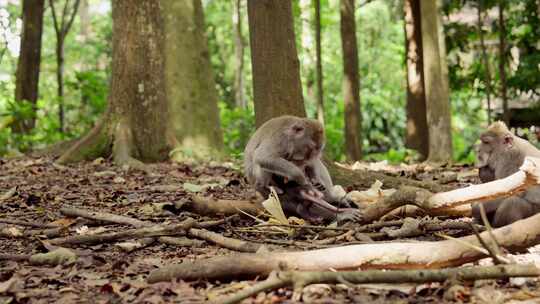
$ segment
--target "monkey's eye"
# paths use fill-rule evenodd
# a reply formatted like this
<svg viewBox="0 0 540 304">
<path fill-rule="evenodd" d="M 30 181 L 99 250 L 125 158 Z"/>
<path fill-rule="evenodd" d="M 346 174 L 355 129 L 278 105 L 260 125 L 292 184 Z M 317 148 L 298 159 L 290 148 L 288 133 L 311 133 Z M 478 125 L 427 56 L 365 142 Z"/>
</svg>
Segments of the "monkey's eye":
<svg viewBox="0 0 540 304">
<path fill-rule="evenodd" d="M 294 126 L 293 128 L 294 132 L 299 133 L 303 131 L 304 129 L 304 127 L 300 126 Z"/>
</svg>

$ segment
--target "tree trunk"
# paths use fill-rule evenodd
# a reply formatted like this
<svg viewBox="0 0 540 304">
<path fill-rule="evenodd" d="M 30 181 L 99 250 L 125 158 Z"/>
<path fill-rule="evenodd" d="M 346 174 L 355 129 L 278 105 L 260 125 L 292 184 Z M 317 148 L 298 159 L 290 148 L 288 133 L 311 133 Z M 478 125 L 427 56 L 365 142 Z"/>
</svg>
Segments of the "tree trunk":
<svg viewBox="0 0 540 304">
<path fill-rule="evenodd" d="M 161 1 L 165 23 L 166 40 L 165 45 L 166 62 L 165 71 L 170 110 L 169 117 L 173 129 L 175 151 L 182 152 L 173 154 L 173 159 L 180 160 L 185 156 L 190 156 L 205 159 L 218 156 L 223 148 L 223 141 L 218 108 L 218 94 L 216 89 L 211 65 L 207 39 L 205 35 L 204 16 L 201 0 L 190 0 L 178 1 L 165 0 Z"/>
<path fill-rule="evenodd" d="M 506 27 L 504 17 L 504 11 L 505 7 L 504 5 L 504 1 L 499 1 L 498 8 L 499 37 L 499 69 L 501 88 L 501 95 L 503 110 L 503 120 L 507 126 L 508 124 L 509 126 L 510 116 L 508 105 L 506 74 Z"/>
<path fill-rule="evenodd" d="M 64 70 L 64 60 L 65 62 L 64 53 L 64 36 L 61 34 L 57 36 L 56 56 L 57 66 L 56 74 L 57 82 L 57 94 L 59 109 L 58 115 L 59 121 L 59 130 L 62 134 L 65 130 L 64 121 L 65 123 L 64 110 L 64 86 L 63 82 Z"/>
<path fill-rule="evenodd" d="M 82 40 L 82 42 L 86 42 L 90 34 L 91 23 L 91 19 L 89 11 L 89 5 L 88 0 L 81 0 L 79 10 L 80 29 L 80 33 Z"/>
<path fill-rule="evenodd" d="M 16 120 L 13 124 L 13 131 L 16 133 L 26 133 L 35 127 L 35 116 L 36 104 L 38 97 L 38 88 L 40 68 L 41 50 L 41 44 L 43 24 L 44 0 L 24 0 L 22 5 L 23 7 L 23 27 L 22 31 L 19 56 L 16 74 L 15 101 L 19 102 L 26 101 L 32 105 L 33 111 L 32 116 L 25 119 Z"/>
<path fill-rule="evenodd" d="M 361 113 L 360 106 L 358 64 L 358 55 L 355 19 L 354 0 L 340 0 L 340 10 L 341 20 L 340 25 L 342 45 L 344 78 L 343 79 L 343 91 L 345 107 L 345 135 L 346 155 L 349 160 L 359 160 L 362 154 L 361 147 Z"/>
<path fill-rule="evenodd" d="M 407 83 L 407 103 L 406 107 L 407 115 L 406 142 L 407 147 L 418 151 L 422 160 L 427 158 L 429 150 L 429 139 L 426 112 L 426 103 L 424 87 L 423 61 L 422 42 L 420 6 L 420 0 L 404 0 L 404 24 L 406 43 Z"/>
<path fill-rule="evenodd" d="M 424 77 L 426 100 L 426 107 L 429 138 L 429 150 L 428 161 L 438 163 L 452 161 L 451 113 L 448 92 L 445 82 L 445 70 L 442 58 L 445 58 L 444 51 L 441 47 L 441 43 L 445 42 L 440 38 L 439 26 L 441 26 L 436 1 L 421 1 L 421 21 L 423 49 Z"/>
<path fill-rule="evenodd" d="M 316 104 L 315 79 L 315 43 L 313 27 L 312 0 L 300 0 L 295 2 L 293 2 L 299 6 L 293 6 L 293 12 L 296 8 L 300 13 L 299 20 L 300 28 L 300 44 L 301 46 L 299 50 L 300 67 L 301 67 L 300 73 L 303 77 L 305 90 L 304 99 L 304 104 Z"/>
<path fill-rule="evenodd" d="M 242 29 L 241 0 L 234 0 L 233 17 L 233 23 L 235 58 L 235 79 L 234 84 L 235 98 L 236 106 L 243 109 L 247 108 L 247 104 L 244 87 L 244 70 L 243 72 L 244 64 L 244 45 L 245 47 L 244 39 L 242 33 Z"/>
<path fill-rule="evenodd" d="M 492 83 L 491 79 L 491 75 L 488 57 L 484 37 L 482 13 L 483 15 L 483 0 L 479 0 L 477 6 L 478 31 L 480 42 L 481 52 L 482 56 L 482 60 L 485 71 L 485 75 L 486 79 L 485 81 L 487 102 L 487 109 L 488 125 L 492 124 L 491 123 L 491 96 L 492 90 L 491 83 Z"/>
<path fill-rule="evenodd" d="M 256 126 L 259 126 L 269 119 L 286 114 L 304 117 L 306 114 L 303 101 L 299 70 L 299 62 L 296 49 L 291 2 L 279 0 L 248 0 L 248 16 L 250 33 L 251 58 L 253 74 L 253 82 Z"/>
<path fill-rule="evenodd" d="M 320 0 L 313 0 L 315 8 L 315 29 L 316 51 L 316 73 L 317 95 L 317 118 L 324 126 L 324 109 L 323 74 L 322 68 L 321 45 L 321 23 L 320 4 Z"/>
<path fill-rule="evenodd" d="M 112 154 L 116 163 L 120 165 L 124 164 L 143 169 L 147 169 L 138 159 L 145 161 L 161 161 L 167 159 L 170 151 L 187 152 L 194 156 L 207 155 L 221 148 L 222 141 L 217 104 L 217 94 L 215 90 L 206 42 L 203 32 L 204 19 L 200 0 L 178 1 L 115 0 L 113 4 L 113 54 L 112 77 L 108 109 L 102 121 L 87 135 L 67 151 L 57 162 L 63 163 Z"/>
</svg>

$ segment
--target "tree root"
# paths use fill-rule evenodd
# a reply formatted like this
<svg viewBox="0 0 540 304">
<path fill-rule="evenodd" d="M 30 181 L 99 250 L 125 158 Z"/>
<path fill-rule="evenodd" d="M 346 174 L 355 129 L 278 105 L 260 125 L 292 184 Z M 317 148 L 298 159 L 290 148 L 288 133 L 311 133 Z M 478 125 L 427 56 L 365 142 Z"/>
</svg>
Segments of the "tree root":
<svg viewBox="0 0 540 304">
<path fill-rule="evenodd" d="M 339 272 L 296 272 L 292 271 L 288 272 L 280 272 L 272 274 L 268 279 L 225 299 L 220 303 L 227 304 L 237 303 L 260 292 L 273 289 L 289 286 L 294 286 L 295 294 L 295 301 L 300 301 L 301 292 L 304 287 L 311 284 L 322 283 L 332 284 L 345 283 L 355 284 L 378 283 L 418 283 L 441 282 L 457 277 L 462 280 L 469 281 L 491 279 L 503 279 L 513 277 L 536 277 L 540 275 L 540 269 L 532 265 L 499 265 L 497 266 L 480 266 L 434 270 L 405 270 L 383 271 L 379 270 L 363 271 Z"/>
<path fill-rule="evenodd" d="M 355 170 L 347 169 L 337 165 L 331 161 L 325 159 L 324 162 L 330 173 L 335 184 L 341 185 L 345 187 L 352 186 L 365 189 L 370 188 L 373 183 L 377 180 L 381 181 L 386 188 L 398 188 L 402 186 L 407 186 L 420 188 L 428 190 L 432 192 L 439 192 L 451 190 L 453 187 L 446 186 L 433 182 L 425 182 L 404 178 L 390 176 L 383 173 L 363 170 Z"/>
<path fill-rule="evenodd" d="M 109 121 L 105 119 L 100 122 L 87 134 L 64 152 L 55 163 L 64 164 L 93 159 L 103 155 L 108 154 L 112 140 L 108 129 L 104 125 Z"/>
</svg>

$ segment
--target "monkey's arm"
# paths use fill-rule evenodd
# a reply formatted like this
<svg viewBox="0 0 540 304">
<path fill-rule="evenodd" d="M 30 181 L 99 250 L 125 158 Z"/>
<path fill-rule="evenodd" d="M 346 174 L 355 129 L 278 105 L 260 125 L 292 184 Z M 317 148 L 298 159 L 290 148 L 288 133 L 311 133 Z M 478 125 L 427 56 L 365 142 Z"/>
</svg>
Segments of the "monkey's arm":
<svg viewBox="0 0 540 304">
<path fill-rule="evenodd" d="M 260 146 L 255 150 L 254 157 L 254 163 L 259 166 L 264 170 L 272 174 L 285 177 L 289 180 L 297 182 L 300 185 L 306 185 L 308 182 L 305 175 L 298 166 L 291 162 L 281 157 L 272 155 L 264 151 L 267 150 L 271 151 L 273 148 L 268 148 L 264 146 Z"/>
<path fill-rule="evenodd" d="M 326 167 L 320 159 L 315 159 L 312 164 L 312 168 L 308 168 L 313 172 L 307 171 L 308 178 L 312 179 L 312 182 L 316 188 L 324 194 L 324 199 L 329 202 L 337 204 L 341 207 L 351 207 L 351 202 L 345 197 L 337 196 L 333 190 L 333 183 L 331 179 L 330 175 Z"/>
</svg>

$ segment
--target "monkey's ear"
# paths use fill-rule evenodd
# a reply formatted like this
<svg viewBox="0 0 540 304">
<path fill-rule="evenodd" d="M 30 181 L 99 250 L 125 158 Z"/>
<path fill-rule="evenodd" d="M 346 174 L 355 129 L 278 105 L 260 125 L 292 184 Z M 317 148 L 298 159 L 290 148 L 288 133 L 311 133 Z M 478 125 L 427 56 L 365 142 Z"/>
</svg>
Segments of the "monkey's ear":
<svg viewBox="0 0 540 304">
<path fill-rule="evenodd" d="M 511 135 L 507 134 L 505 136 L 504 134 L 503 142 L 506 147 L 511 148 L 513 145 L 513 137 Z"/>
</svg>

